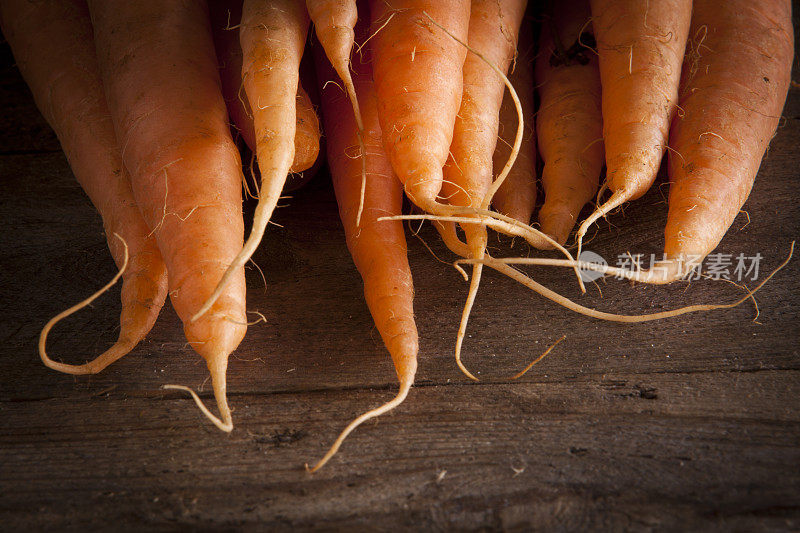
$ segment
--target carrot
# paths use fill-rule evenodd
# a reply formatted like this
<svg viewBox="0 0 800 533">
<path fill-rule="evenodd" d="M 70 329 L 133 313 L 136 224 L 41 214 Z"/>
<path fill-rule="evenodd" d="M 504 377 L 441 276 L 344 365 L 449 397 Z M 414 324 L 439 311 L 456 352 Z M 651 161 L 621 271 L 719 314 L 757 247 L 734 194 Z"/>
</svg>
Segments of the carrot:
<svg viewBox="0 0 800 533">
<path fill-rule="evenodd" d="M 571 0 L 553 4 L 552 12 L 546 15 L 543 23 L 536 68 L 536 80 L 541 104 L 537 116 L 538 146 L 544 162 L 542 181 L 545 192 L 545 201 L 539 213 L 541 229 L 561 244 L 565 243 L 583 207 L 595 194 L 603 164 L 604 152 L 602 136 L 601 90 L 597 56 L 587 0 Z"/>
<path fill-rule="evenodd" d="M 605 144 L 607 172 L 604 186 L 614 194 L 581 223 L 577 235 L 579 256 L 583 238 L 591 224 L 625 202 L 637 199 L 647 191 L 654 181 L 667 145 L 669 126 L 676 109 L 681 68 L 691 18 L 692 0 L 663 0 L 658 2 L 635 0 L 591 0 L 592 22 L 597 40 L 602 94 L 603 136 Z"/>
<path fill-rule="evenodd" d="M 318 158 L 320 147 L 320 128 L 319 119 L 309 96 L 302 86 L 298 83 L 296 103 L 295 145 L 294 158 L 289 170 L 290 174 L 302 172 L 312 167 Z"/>
<path fill-rule="evenodd" d="M 233 126 L 251 150 L 256 149 L 253 115 L 244 92 L 242 80 L 242 52 L 239 36 L 242 2 L 233 0 L 214 0 L 209 3 L 210 17 L 222 84 L 222 90 Z M 302 172 L 312 167 L 318 158 L 320 141 L 319 120 L 311 100 L 301 84 L 298 84 L 296 104 L 297 108 L 295 146 L 295 157 L 289 171 L 293 173 Z"/>
<path fill-rule="evenodd" d="M 442 186 L 443 174 L 442 168 L 447 160 L 457 113 L 461 104 L 463 71 L 466 49 L 432 23 L 431 18 L 448 29 L 462 41 L 466 41 L 471 4 L 466 0 L 444 0 L 436 3 L 425 0 L 405 0 L 388 3 L 383 0 L 372 0 L 370 4 L 373 27 L 372 43 L 374 60 L 373 71 L 378 103 L 378 112 L 384 145 L 396 174 L 403 183 L 406 194 L 416 205 L 431 213 L 439 212 L 436 198 Z"/>
<path fill-rule="evenodd" d="M 81 365 L 73 365 L 52 361 L 45 351 L 47 334 L 54 324 L 70 312 L 62 313 L 48 323 L 40 335 L 39 352 L 44 364 L 53 369 L 72 374 L 97 373 L 132 350 L 150 331 L 165 301 L 167 289 L 166 269 L 154 239 L 148 236 L 148 230 L 134 201 L 129 179 L 120 159 L 119 149 L 106 103 L 94 50 L 91 23 L 85 2 L 81 0 L 33 3 L 19 0 L 0 3 L 0 26 L 12 49 L 21 72 L 32 92 L 37 105 L 57 135 L 77 179 L 102 217 L 110 250 L 123 278 L 121 298 L 120 333 L 114 345 L 92 361 Z M 86 301 L 72 309 L 83 307 Z"/>
<path fill-rule="evenodd" d="M 369 54 L 366 50 L 363 62 L 354 62 L 354 85 L 363 113 L 363 136 L 351 112 L 346 96 L 333 84 L 327 84 L 323 90 L 323 117 L 326 132 L 329 164 L 348 247 L 364 282 L 364 294 L 376 326 L 393 360 L 400 383 L 400 389 L 396 397 L 389 402 L 358 417 L 341 434 L 329 451 L 311 471 L 316 471 L 333 456 L 346 436 L 360 424 L 397 406 L 405 399 L 413 382 L 417 366 L 418 336 L 413 314 L 413 286 L 402 222 L 398 221 L 379 222 L 378 218 L 386 213 L 400 214 L 402 206 L 402 186 L 394 174 L 383 144 L 377 113 L 377 107 Z M 358 218 L 361 202 L 362 163 L 360 159 L 365 160 L 368 178 L 360 224 Z M 331 79 L 334 74 L 317 53 L 321 81 Z M 362 140 L 365 152 L 359 147 Z"/>
<path fill-rule="evenodd" d="M 465 36 L 470 6 L 466 2 L 454 0 L 430 4 L 417 0 L 389 4 L 376 0 L 372 0 L 373 33 L 370 37 L 374 53 L 374 76 L 378 101 L 378 112 L 386 148 L 394 170 L 403 183 L 406 194 L 416 205 L 432 214 L 390 217 L 396 219 L 429 219 L 444 222 L 459 222 L 475 224 L 474 217 L 481 223 L 508 234 L 521 236 L 538 247 L 544 239 L 572 260 L 572 255 L 560 245 L 542 233 L 502 214 L 489 211 L 487 205 L 478 208 L 447 205 L 436 201 L 443 179 L 442 166 L 447 159 L 456 113 L 460 106 L 462 66 L 464 51 L 469 50 L 490 66 L 512 92 L 515 106 L 520 105 L 517 96 L 502 70 L 465 42 Z M 521 120 L 508 163 L 483 198 L 489 202 L 503 182 L 519 150 L 524 125 Z M 457 237 L 452 227 L 443 229 L 442 235 L 450 249 L 462 256 L 466 248 Z"/>
<path fill-rule="evenodd" d="M 536 177 L 536 137 L 533 120 L 527 120 L 525 124 L 525 130 L 519 154 L 505 181 L 499 188 L 492 199 L 492 205 L 497 211 L 525 224 L 529 224 L 535 205 L 537 192 Z M 532 37 L 530 24 L 522 23 L 518 43 L 518 52 L 508 77 L 517 90 L 525 117 L 535 117 L 533 73 L 531 65 L 535 44 Z M 498 140 L 493 157 L 494 174 L 498 176 L 508 159 L 516 132 L 517 112 L 510 94 L 505 92 L 499 114 Z"/>
<path fill-rule="evenodd" d="M 479 223 L 502 229 L 507 233 L 520 235 L 539 244 L 542 237 L 572 259 L 568 251 L 548 237 L 508 217 L 488 211 L 489 203 L 507 175 L 520 149 L 524 125 L 519 101 L 502 68 L 480 51 L 469 45 L 458 32 L 464 29 L 458 8 L 463 6 L 445 2 L 431 6 L 435 11 L 430 13 L 417 2 L 395 5 L 392 11 L 382 2 L 373 5 L 374 75 L 378 100 L 378 111 L 385 145 L 394 169 L 403 183 L 406 194 L 415 204 L 432 214 L 420 216 L 441 222 Z M 436 196 L 442 187 L 443 175 L 440 165 L 448 156 L 442 140 L 453 140 L 449 124 L 454 124 L 457 99 L 450 99 L 450 90 L 458 88 L 459 60 L 458 48 L 470 51 L 493 71 L 511 91 L 519 116 L 517 133 L 508 161 L 498 177 L 482 196 L 478 207 L 447 206 L 436 201 Z M 461 363 L 460 354 L 467 323 L 480 280 L 481 266 L 477 261 L 457 337 L 455 356 L 460 369 L 471 379 L 478 380 Z M 473 237 L 466 248 L 455 236 L 453 226 L 440 226 L 446 243 L 456 254 L 483 257 L 486 239 Z M 491 135 L 491 149 L 487 158 L 490 166 L 497 130 L 496 125 Z M 501 103 L 501 96 L 496 95 L 495 114 Z M 511 11 L 502 15 L 510 18 L 512 28 L 514 18 Z M 522 6 L 518 6 L 517 27 L 521 18 Z M 398 219 L 413 219 L 413 215 L 387 218 Z M 511 61 L 506 48 L 505 67 Z M 415 78 L 421 75 L 428 77 L 422 83 Z M 482 14 L 479 8 L 476 24 Z M 498 47 L 501 58 L 504 47 Z M 489 24 L 489 32 L 497 31 Z M 495 43 L 504 41 L 495 37 Z M 491 11 L 489 3 L 484 8 Z M 511 40 L 515 47 L 516 37 Z"/>
<path fill-rule="evenodd" d="M 121 3 L 90 0 L 96 47 L 109 106 L 122 151 L 122 159 L 130 173 L 134 196 L 147 224 L 155 236 L 167 267 L 171 302 L 182 321 L 189 344 L 207 361 L 220 418 L 211 416 L 196 397 L 196 402 L 220 429 L 230 432 L 233 423 L 226 396 L 226 374 L 228 355 L 238 346 L 246 331 L 244 269 L 237 268 L 210 313 L 198 320 L 191 320 L 211 293 L 239 250 L 243 236 L 240 186 L 242 179 L 240 158 L 229 132 L 207 12 L 203 4 L 148 1 Z"/>
<path fill-rule="evenodd" d="M 633 272 L 609 266 L 571 260 L 531 258 L 517 258 L 497 259 L 487 256 L 482 259 L 473 258 L 460 260 L 454 265 L 482 263 L 514 279 L 547 298 L 578 313 L 595 318 L 626 323 L 635 323 L 668 318 L 688 313 L 731 308 L 739 305 L 750 298 L 780 270 L 786 265 L 793 255 L 794 247 L 793 242 L 789 257 L 755 288 L 742 298 L 730 304 L 707 304 L 693 305 L 674 310 L 642 315 L 622 315 L 595 310 L 576 303 L 539 284 L 511 266 L 517 264 L 567 266 L 623 276 L 633 280 L 661 282 L 666 278 L 675 279 L 671 274 L 654 274 L 661 269 L 655 268 L 649 271 Z M 780 23 L 769 22 L 765 16 L 761 21 L 762 26 L 759 37 L 769 34 L 773 38 L 786 40 L 776 52 L 754 49 L 743 52 L 746 48 L 735 35 L 741 35 L 746 19 L 733 20 L 740 11 L 734 10 L 722 22 L 730 27 L 718 29 L 728 42 L 716 43 L 722 45 L 722 49 L 738 47 L 739 55 L 750 61 L 755 60 L 754 56 L 760 53 L 769 71 L 777 74 L 779 88 L 776 96 L 767 91 L 761 99 L 762 111 L 750 108 L 740 101 L 735 102 L 741 109 L 751 110 L 753 116 L 758 115 L 776 121 L 780 117 L 763 112 L 775 109 L 775 113 L 779 112 L 788 86 L 788 74 L 791 62 L 792 39 L 788 37 L 790 25 L 789 9 L 781 10 Z M 452 222 L 468 222 L 469 218 L 453 216 L 440 217 L 427 215 L 416 215 L 401 218 L 426 218 Z M 724 73 L 713 86 L 717 88 L 731 82 L 726 78 L 736 74 L 727 74 L 722 68 L 717 71 Z M 761 133 L 766 133 L 760 140 L 764 147 L 777 122 L 772 122 L 770 128 L 763 128 Z M 762 152 L 755 150 L 748 161 L 756 161 L 750 168 L 756 168 Z M 732 98 L 722 90 L 714 96 L 722 96 L 723 101 Z M 712 15 L 698 29 L 711 27 Z M 731 131 L 738 131 L 742 124 L 730 124 Z M 720 158 L 718 148 L 714 153 L 714 158 L 705 161 L 716 161 Z M 520 235 L 527 234 L 529 228 L 520 228 Z M 728 113 L 722 113 L 719 121 L 723 122 Z M 692 138 L 700 140 L 701 134 Z M 728 58 L 737 56 L 732 52 Z M 706 8 L 711 12 L 711 3 Z M 495 223 L 483 220 L 488 225 Z M 686 95 L 697 91 L 686 91 Z M 667 266 L 675 266 L 674 261 Z M 386 217 L 393 220 L 399 217 Z M 738 64 L 737 60 L 730 64 Z"/>
<path fill-rule="evenodd" d="M 474 54 L 468 54 L 463 67 L 463 91 L 460 108 L 455 121 L 449 159 L 443 170 L 444 178 L 441 193 L 451 205 L 479 207 L 492 182 L 493 163 L 492 159 L 498 139 L 499 115 L 505 89 L 502 78 L 496 75 L 489 64 Z M 516 54 L 518 34 L 526 2 L 521 0 L 501 3 L 491 0 L 472 0 L 468 36 L 469 45 L 482 53 L 486 60 L 505 73 Z"/>
<path fill-rule="evenodd" d="M 253 113 L 256 144 L 256 154 L 261 175 L 261 184 L 251 232 L 242 248 L 233 260 L 214 291 L 192 318 L 197 321 L 210 309 L 256 250 L 279 199 L 294 158 L 294 145 L 296 130 L 296 98 L 299 76 L 299 67 L 308 29 L 308 18 L 304 4 L 291 0 L 274 0 L 267 2 L 256 0 L 245 0 L 240 28 L 240 38 L 243 54 L 242 77 L 250 108 Z"/>
<path fill-rule="evenodd" d="M 301 187 L 315 176 L 325 162 L 322 129 L 319 115 L 320 101 L 313 54 L 305 54 L 300 65 L 300 77 L 298 83 L 298 97 L 296 103 L 295 157 L 283 191 L 288 193 Z M 323 153 L 320 158 L 321 149 Z"/>
<path fill-rule="evenodd" d="M 682 268 L 673 268 L 683 258 L 702 259 L 717 246 L 749 195 L 762 158 L 777 127 L 789 87 L 794 45 L 790 1 L 772 0 L 755 3 L 739 0 L 720 3 L 709 0 L 695 0 L 690 42 L 683 70 L 680 105 L 684 112 L 675 118 L 670 135 L 669 171 L 671 180 L 668 217 L 665 232 L 665 253 L 672 266 L 662 279 L 666 281 L 680 276 Z"/>
</svg>

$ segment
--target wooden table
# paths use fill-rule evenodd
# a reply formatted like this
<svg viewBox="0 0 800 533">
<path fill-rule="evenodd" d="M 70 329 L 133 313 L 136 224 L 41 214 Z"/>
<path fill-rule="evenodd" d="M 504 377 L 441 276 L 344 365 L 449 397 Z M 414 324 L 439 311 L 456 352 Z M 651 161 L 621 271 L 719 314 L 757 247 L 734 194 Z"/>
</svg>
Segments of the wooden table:
<svg viewBox="0 0 800 533">
<path fill-rule="evenodd" d="M 0 529 L 175 529 L 396 527 L 487 529 L 555 528 L 560 529 L 800 528 L 800 307 L 800 260 L 795 259 L 758 294 L 758 323 L 752 305 L 638 325 L 618 325 L 578 316 L 491 272 L 486 274 L 465 342 L 464 360 L 483 380 L 473 384 L 455 368 L 452 350 L 467 286 L 452 267 L 436 260 L 417 238 L 409 237 L 421 347 L 417 383 L 403 407 L 356 430 L 329 465 L 312 477 L 302 467 L 320 457 L 348 420 L 394 395 L 396 376 L 362 298 L 360 280 L 348 256 L 329 181 L 321 176 L 278 211 L 255 260 L 267 276 L 266 290 L 257 270 L 248 269 L 248 308 L 264 313 L 269 323 L 253 326 L 230 362 L 228 385 L 237 428 L 228 436 L 211 427 L 185 395 L 159 390 L 163 383 L 187 384 L 210 398 L 206 367 L 185 343 L 180 322 L 168 304 L 147 340 L 101 375 L 76 378 L 47 370 L 37 358 L 36 337 L 48 318 L 99 288 L 115 272 L 97 215 L 74 180 L 54 136 L 38 114 L 6 48 L 2 53 L 0 129 L 0 347 Z M 791 89 L 785 122 L 772 144 L 744 214 L 739 217 L 717 251 L 728 254 L 762 255 L 761 276 L 781 262 L 800 231 L 797 188 L 800 171 L 800 89 Z M 541 282 L 588 306 L 631 313 L 668 309 L 698 302 L 729 302 L 742 295 L 735 286 L 705 280 L 655 288 L 608 279 L 581 297 L 568 270 L 541 268 L 529 271 Z M 656 253 L 662 248 L 666 184 L 662 180 L 648 195 L 602 223 L 588 248 L 615 262 L 618 253 Z M 74 363 L 88 359 L 113 342 L 118 326 L 118 291 L 58 326 L 51 336 L 50 353 Z M 518 383 L 507 379 L 564 333 L 567 339 Z M 428 225 L 418 235 L 445 261 L 452 260 Z M 531 253 L 525 245 L 491 238 L 491 246 L 516 254 Z"/>
</svg>

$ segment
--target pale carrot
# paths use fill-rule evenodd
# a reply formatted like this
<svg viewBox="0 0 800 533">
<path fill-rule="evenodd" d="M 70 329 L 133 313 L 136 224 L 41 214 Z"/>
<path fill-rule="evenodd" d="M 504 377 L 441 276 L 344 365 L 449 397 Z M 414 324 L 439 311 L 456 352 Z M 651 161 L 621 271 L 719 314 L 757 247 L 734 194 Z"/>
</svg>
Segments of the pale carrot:
<svg viewBox="0 0 800 533">
<path fill-rule="evenodd" d="M 354 43 L 354 29 L 358 19 L 358 12 L 355 0 L 305 0 L 309 16 L 314 25 L 316 34 L 330 62 L 344 84 L 352 106 L 357 126 L 359 131 L 363 130 L 363 123 L 357 96 L 354 89 L 352 77 L 350 73 L 350 58 Z"/>
<path fill-rule="evenodd" d="M 316 34 L 329 60 L 342 81 L 350 101 L 358 130 L 363 135 L 364 127 L 359 104 L 350 72 L 351 56 L 355 41 L 354 30 L 358 17 L 358 10 L 355 0 L 306 0 L 306 4 L 310 18 L 314 25 Z M 362 167 L 362 176 L 359 207 L 356 218 L 357 225 L 359 225 L 364 206 L 366 181 L 366 167 Z M 362 151 L 366 150 L 362 141 L 359 145 Z"/>
<path fill-rule="evenodd" d="M 253 117 L 242 80 L 242 51 L 239 36 L 242 2 L 234 0 L 214 0 L 209 3 L 210 15 L 216 52 L 219 65 L 223 94 L 233 126 L 251 150 L 256 151 L 255 132 Z M 296 109 L 295 155 L 290 169 L 290 173 L 299 173 L 311 168 L 317 160 L 320 146 L 320 138 L 319 121 L 311 99 L 300 83 L 298 83 Z"/>
<path fill-rule="evenodd" d="M 251 232 L 242 248 L 233 260 L 212 294 L 192 317 L 193 322 L 207 313 L 258 247 L 281 194 L 295 156 L 296 108 L 300 62 L 304 48 L 308 26 L 308 17 L 304 4 L 293 0 L 245 0 L 240 25 L 240 38 L 243 55 L 242 77 L 250 108 L 253 114 L 256 145 L 256 155 L 261 176 L 257 206 L 255 210 Z"/>
</svg>

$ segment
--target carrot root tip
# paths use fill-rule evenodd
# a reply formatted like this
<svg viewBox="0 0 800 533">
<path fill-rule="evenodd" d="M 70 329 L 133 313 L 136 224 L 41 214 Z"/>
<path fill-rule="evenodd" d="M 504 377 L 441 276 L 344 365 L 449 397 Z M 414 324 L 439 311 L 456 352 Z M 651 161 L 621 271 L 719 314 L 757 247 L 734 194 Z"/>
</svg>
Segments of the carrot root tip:
<svg viewBox="0 0 800 533">
<path fill-rule="evenodd" d="M 166 384 L 161 386 L 161 390 L 179 390 L 189 393 L 202 413 L 207 418 L 219 429 L 227 433 L 231 432 L 233 428 L 232 416 L 226 400 L 218 397 L 218 402 L 222 419 L 212 413 L 205 405 L 200 397 L 190 388 L 186 386 L 173 384 Z"/>
<path fill-rule="evenodd" d="M 368 420 L 381 415 L 393 409 L 402 403 L 406 398 L 413 383 L 413 378 L 401 381 L 399 390 L 396 396 L 391 400 L 378 407 L 364 413 L 352 421 L 348 425 L 339 435 L 336 440 L 325 455 L 317 462 L 315 466 L 309 469 L 308 464 L 305 465 L 306 470 L 309 474 L 313 474 L 325 465 L 338 451 L 341 445 L 348 435 L 360 425 Z"/>
</svg>

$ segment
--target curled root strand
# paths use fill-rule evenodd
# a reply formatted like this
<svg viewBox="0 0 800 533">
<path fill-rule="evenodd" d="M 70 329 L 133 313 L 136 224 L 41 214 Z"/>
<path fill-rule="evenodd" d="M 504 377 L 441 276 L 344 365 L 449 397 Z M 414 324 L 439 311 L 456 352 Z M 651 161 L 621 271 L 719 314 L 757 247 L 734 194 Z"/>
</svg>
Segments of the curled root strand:
<svg viewBox="0 0 800 533">
<path fill-rule="evenodd" d="M 120 240 L 124 248 L 123 263 L 115 276 L 99 290 L 87 298 L 58 314 L 48 321 L 40 333 L 38 347 L 40 357 L 45 366 L 54 370 L 69 374 L 77 375 L 94 374 L 99 372 L 129 352 L 133 347 L 130 342 L 117 341 L 111 348 L 93 360 L 81 365 L 68 364 L 54 361 L 49 357 L 46 351 L 46 345 L 48 334 L 57 323 L 63 319 L 88 306 L 118 282 L 127 268 L 129 260 L 129 251 L 127 243 L 117 232 L 113 236 Z"/>
</svg>

